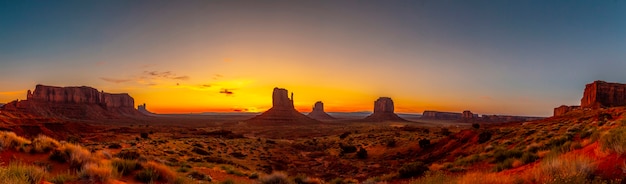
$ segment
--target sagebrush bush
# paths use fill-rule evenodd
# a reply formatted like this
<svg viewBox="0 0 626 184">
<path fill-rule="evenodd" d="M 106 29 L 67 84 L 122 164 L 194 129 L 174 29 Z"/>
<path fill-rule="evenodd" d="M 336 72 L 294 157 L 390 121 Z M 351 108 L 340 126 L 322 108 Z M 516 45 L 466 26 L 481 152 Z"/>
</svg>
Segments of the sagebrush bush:
<svg viewBox="0 0 626 184">
<path fill-rule="evenodd" d="M 19 184 L 39 184 L 42 180 L 45 175 L 45 171 L 41 168 L 33 165 L 27 165 L 23 163 L 19 162 L 12 162 L 6 167 L 0 168 L 0 180 L 2 183 Z"/>
<path fill-rule="evenodd" d="M 150 161 L 150 162 L 145 163 L 143 166 L 143 170 L 142 170 L 136 174 L 136 179 L 143 182 L 154 182 L 158 181 L 167 182 L 174 182 L 176 179 L 176 173 L 166 166 L 155 162 Z"/>
<path fill-rule="evenodd" d="M 114 169 L 116 169 L 116 171 L 125 176 L 130 174 L 132 172 L 141 169 L 141 165 L 138 161 L 134 160 L 119 159 L 115 159 L 111 161 L 111 164 Z"/>
<path fill-rule="evenodd" d="M 67 174 L 60 174 L 53 177 L 49 179 L 48 178 L 49 182 L 56 184 L 64 184 L 64 183 L 76 181 L 77 178 L 76 177 L 72 175 L 68 172 Z"/>
<path fill-rule="evenodd" d="M 31 144 L 31 143 L 32 142 L 25 138 L 18 136 L 13 132 L 2 131 L 1 133 L 0 131 L 0 145 L 2 149 L 12 148 L 13 149 L 17 149 L 26 145 Z"/>
<path fill-rule="evenodd" d="M 398 171 L 400 177 L 403 178 L 409 178 L 414 176 L 418 176 L 429 170 L 427 166 L 422 162 L 412 162 L 414 163 L 409 163 L 402 166 Z"/>
<path fill-rule="evenodd" d="M 603 150 L 607 150 L 618 153 L 619 154 L 624 154 L 626 151 L 626 127 L 621 127 L 610 130 L 606 135 L 605 135 L 600 138 L 600 143 L 601 147 Z"/>
<path fill-rule="evenodd" d="M 51 138 L 44 135 L 40 135 L 34 139 L 31 144 L 32 144 L 32 147 L 31 152 L 42 153 L 48 152 L 57 148 L 61 145 L 57 140 Z"/>
<path fill-rule="evenodd" d="M 92 183 L 99 182 L 106 182 L 110 180 L 115 176 L 113 170 L 113 166 L 112 168 L 110 164 L 104 163 L 88 163 L 84 165 L 82 170 L 78 174 L 80 178 L 87 181 Z"/>
<path fill-rule="evenodd" d="M 260 178 L 259 181 L 263 184 L 291 184 L 291 183 L 288 178 L 288 177 L 285 173 L 279 172 L 275 172 L 271 174 Z"/>
</svg>

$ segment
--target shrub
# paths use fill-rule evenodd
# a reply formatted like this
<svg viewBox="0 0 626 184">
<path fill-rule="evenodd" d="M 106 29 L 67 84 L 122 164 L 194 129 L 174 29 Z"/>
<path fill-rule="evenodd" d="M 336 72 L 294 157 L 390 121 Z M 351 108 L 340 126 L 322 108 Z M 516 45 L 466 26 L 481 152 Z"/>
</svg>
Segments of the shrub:
<svg viewBox="0 0 626 184">
<path fill-rule="evenodd" d="M 153 162 L 149 161 L 151 162 L 147 162 L 143 167 L 143 171 L 142 169 L 136 176 L 136 179 L 140 181 L 145 182 L 166 181 L 173 182 L 176 178 L 176 173 L 169 169 L 167 166 Z"/>
<path fill-rule="evenodd" d="M 432 171 L 429 171 L 425 172 L 424 176 L 410 182 L 412 184 L 433 184 L 450 183 L 454 183 L 454 177 L 449 176 L 444 173 L 440 171 L 430 172 Z"/>
<path fill-rule="evenodd" d="M 249 175 L 248 178 L 251 179 L 258 179 L 259 177 L 258 173 L 253 173 Z"/>
<path fill-rule="evenodd" d="M 131 160 L 135 160 L 139 159 L 140 155 L 137 150 L 133 149 L 123 149 L 117 154 L 114 155 L 117 157 L 123 159 Z"/>
<path fill-rule="evenodd" d="M 573 156 L 571 157 L 556 157 L 544 159 L 544 161 L 540 164 L 539 168 L 534 171 L 534 176 L 533 180 L 537 181 L 537 183 L 544 183 L 548 182 L 561 183 L 587 183 L 586 179 L 593 174 L 597 166 L 593 164 L 593 160 L 589 158 L 580 156 Z"/>
<path fill-rule="evenodd" d="M 603 150 L 609 150 L 613 152 L 615 152 L 619 154 L 622 154 L 626 152 L 626 128 L 624 127 L 620 127 L 611 130 L 605 135 L 600 138 L 600 144 Z"/>
<path fill-rule="evenodd" d="M 136 160 L 116 159 L 115 159 L 111 161 L 111 163 L 112 167 L 116 169 L 117 172 L 125 176 L 136 170 L 137 170 L 141 169 L 141 165 Z"/>
<path fill-rule="evenodd" d="M 31 165 L 26 165 L 20 162 L 11 162 L 8 166 L 4 168 L 0 168 L 0 179 L 3 183 L 22 184 L 39 184 L 42 180 L 45 174 L 45 172 L 41 168 Z"/>
<path fill-rule="evenodd" d="M 523 152 L 519 150 L 515 149 L 511 150 L 508 150 L 500 148 L 494 151 L 494 162 L 498 163 L 506 160 L 509 158 L 520 158 L 523 154 Z"/>
<path fill-rule="evenodd" d="M 355 153 L 357 150 L 358 149 L 354 146 L 350 145 L 344 146 L 345 145 L 340 145 L 341 151 L 341 153 Z"/>
<path fill-rule="evenodd" d="M 481 132 L 479 135 L 478 143 L 479 142 L 481 144 L 486 142 L 490 140 L 492 136 L 492 133 L 490 132 Z"/>
<path fill-rule="evenodd" d="M 445 136 L 449 136 L 451 133 L 448 128 L 441 128 L 440 133 Z"/>
<path fill-rule="evenodd" d="M 85 149 L 80 146 L 69 143 L 64 144 L 50 154 L 49 159 L 63 163 L 68 162 L 70 163 L 70 167 L 75 168 L 80 168 L 85 164 L 93 159 L 90 150 Z"/>
<path fill-rule="evenodd" d="M 149 134 L 145 132 L 141 132 L 140 135 L 141 138 L 146 139 L 148 138 Z"/>
<path fill-rule="evenodd" d="M 420 147 L 422 148 L 426 148 L 430 146 L 431 144 L 430 140 L 428 139 L 420 139 L 418 142 Z"/>
<path fill-rule="evenodd" d="M 201 180 L 212 181 L 212 178 L 209 176 L 205 174 L 194 170 L 195 171 L 190 172 L 188 175 L 189 177 L 197 180 Z"/>
<path fill-rule="evenodd" d="M 388 139 L 385 141 L 385 143 L 387 147 L 395 147 L 396 145 L 396 140 L 392 138 Z"/>
<path fill-rule="evenodd" d="M 112 143 L 108 145 L 108 148 L 111 149 L 118 149 L 123 148 L 121 147 L 123 146 L 118 143 Z"/>
<path fill-rule="evenodd" d="M 59 142 L 54 139 L 51 138 L 44 135 L 39 135 L 39 136 L 35 138 L 32 142 L 32 147 L 34 148 L 30 151 L 32 152 L 41 153 L 48 152 L 57 148 L 61 145 Z"/>
<path fill-rule="evenodd" d="M 357 153 L 357 157 L 361 159 L 364 159 L 368 157 L 368 155 L 367 150 L 361 147 Z"/>
<path fill-rule="evenodd" d="M 227 179 L 221 182 L 219 183 L 222 184 L 235 184 L 235 182 L 231 179 Z"/>
<path fill-rule="evenodd" d="M 420 175 L 424 173 L 426 171 L 428 171 L 428 167 L 422 162 L 414 162 L 412 163 L 406 164 L 401 167 L 398 171 L 400 177 L 403 178 L 407 178 Z"/>
<path fill-rule="evenodd" d="M 284 173 L 279 172 L 275 172 L 271 174 L 260 178 L 260 182 L 263 184 L 291 184 L 286 174 Z"/>
<path fill-rule="evenodd" d="M 49 179 L 49 182 L 56 184 L 63 184 L 67 182 L 71 182 L 76 181 L 77 178 L 73 176 L 68 172 L 68 173 L 64 174 L 60 174 Z"/>
<path fill-rule="evenodd" d="M 110 164 L 98 163 L 88 163 L 83 166 L 83 169 L 78 173 L 79 177 L 92 183 L 99 182 L 106 182 L 110 180 L 114 175 L 113 173 L 113 169 Z"/>
<path fill-rule="evenodd" d="M 479 129 L 480 127 L 481 126 L 477 123 L 473 123 L 472 126 L 474 129 Z"/>
<path fill-rule="evenodd" d="M 0 145 L 3 149 L 10 148 L 16 149 L 20 147 L 22 147 L 31 143 L 28 139 L 18 136 L 13 132 L 2 131 L 1 133 L 0 131 Z"/>
<path fill-rule="evenodd" d="M 515 159 L 511 158 L 509 158 L 505 160 L 500 162 L 496 163 L 496 165 L 494 169 L 494 171 L 498 172 L 501 171 L 511 168 L 512 168 L 513 164 L 513 163 Z"/>
<path fill-rule="evenodd" d="M 520 161 L 521 159 L 522 163 L 526 164 L 531 163 L 538 159 L 538 156 L 537 155 L 533 153 L 526 152 L 521 156 Z"/>
</svg>

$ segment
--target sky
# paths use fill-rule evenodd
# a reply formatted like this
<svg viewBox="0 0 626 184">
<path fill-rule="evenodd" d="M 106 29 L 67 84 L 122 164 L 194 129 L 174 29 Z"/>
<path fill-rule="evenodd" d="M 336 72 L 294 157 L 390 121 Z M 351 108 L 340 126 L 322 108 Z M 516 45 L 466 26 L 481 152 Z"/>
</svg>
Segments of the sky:
<svg viewBox="0 0 626 184">
<path fill-rule="evenodd" d="M 372 111 L 374 100 L 386 95 L 394 100 L 396 112 L 420 113 L 426 110 L 455 111 L 470 110 L 475 113 L 541 116 L 551 116 L 554 106 L 579 104 L 585 84 L 598 80 L 626 83 L 626 1 L 539 1 L 533 0 L 479 1 L 452 0 L 376 1 L 240 1 L 235 0 L 195 1 L 116 1 L 0 1 L 0 103 L 26 98 L 26 91 L 38 84 L 61 86 L 89 86 L 112 93 L 129 93 L 138 105 L 146 102 L 148 110 L 159 113 L 224 112 L 243 111 L 258 112 L 271 108 L 271 95 L 273 87 L 281 87 L 293 92 L 296 109 L 307 113 L 316 101 L 323 101 L 328 112 Z"/>
</svg>

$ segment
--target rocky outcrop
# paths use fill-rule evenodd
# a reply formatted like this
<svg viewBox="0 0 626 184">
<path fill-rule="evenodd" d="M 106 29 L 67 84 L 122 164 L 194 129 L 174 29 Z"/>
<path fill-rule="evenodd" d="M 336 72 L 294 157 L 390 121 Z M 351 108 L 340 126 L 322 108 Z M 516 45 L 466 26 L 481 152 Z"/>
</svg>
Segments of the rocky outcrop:
<svg viewBox="0 0 626 184">
<path fill-rule="evenodd" d="M 429 119 L 448 120 L 457 120 L 462 119 L 463 115 L 462 113 L 447 112 L 433 111 L 427 110 L 422 113 L 422 119 Z"/>
<path fill-rule="evenodd" d="M 595 82 L 586 85 L 583 96 L 581 100 L 581 108 L 602 108 L 607 107 L 626 106 L 626 84 L 615 83 L 611 83 L 603 81 L 593 81 Z"/>
<path fill-rule="evenodd" d="M 468 110 L 464 110 L 466 111 L 463 111 L 462 115 L 462 119 L 467 120 L 473 119 L 474 118 L 474 114 L 470 111 Z"/>
<path fill-rule="evenodd" d="M 391 98 L 387 97 L 379 97 L 374 103 L 374 112 L 364 119 L 367 121 L 379 122 L 388 121 L 407 121 L 394 113 L 394 104 Z"/>
<path fill-rule="evenodd" d="M 324 104 L 320 101 L 319 101 L 314 104 L 314 105 L 311 112 L 306 116 L 310 116 L 308 117 L 318 120 L 330 120 L 337 119 L 327 114 L 324 110 Z"/>
<path fill-rule="evenodd" d="M 261 114 L 250 119 L 245 121 L 247 123 L 251 125 L 284 125 L 307 124 L 317 124 L 322 123 L 305 115 L 295 110 L 293 103 L 293 92 L 291 95 L 291 99 L 287 96 L 289 92 L 285 89 L 279 88 L 274 88 L 272 96 L 272 108 Z"/>
<path fill-rule="evenodd" d="M 37 85 L 33 91 L 28 90 L 26 100 L 19 101 L 17 100 L 2 108 L 3 110 L 7 110 L 27 112 L 46 117 L 57 117 L 77 119 L 101 119 L 114 118 L 131 115 L 141 115 L 134 107 L 134 99 L 129 95 L 125 93 L 119 94 L 115 94 L 100 92 L 96 89 L 84 86 L 78 87 L 57 87 L 53 86 Z"/>
<path fill-rule="evenodd" d="M 581 108 L 580 106 L 569 106 L 563 105 L 556 108 L 554 108 L 554 112 L 553 116 L 560 116 L 565 114 L 571 111 L 577 110 Z"/>
</svg>

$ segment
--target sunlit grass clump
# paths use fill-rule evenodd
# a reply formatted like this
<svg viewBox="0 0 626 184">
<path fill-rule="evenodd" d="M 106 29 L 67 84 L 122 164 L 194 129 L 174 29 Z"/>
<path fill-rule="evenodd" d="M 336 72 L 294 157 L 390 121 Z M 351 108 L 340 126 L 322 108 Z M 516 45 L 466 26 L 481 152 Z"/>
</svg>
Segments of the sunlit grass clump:
<svg viewBox="0 0 626 184">
<path fill-rule="evenodd" d="M 27 145 L 31 144 L 31 141 L 25 138 L 18 136 L 13 132 L 2 131 L 1 133 L 0 131 L 0 145 L 2 149 L 18 149 L 23 148 Z"/>
<path fill-rule="evenodd" d="M 35 166 L 31 165 L 27 165 L 20 162 L 12 162 L 6 167 L 0 167 L 0 180 L 2 183 L 15 184 L 39 184 L 42 180 L 46 172 L 42 168 Z"/>
</svg>

